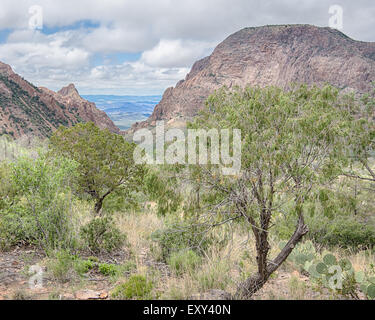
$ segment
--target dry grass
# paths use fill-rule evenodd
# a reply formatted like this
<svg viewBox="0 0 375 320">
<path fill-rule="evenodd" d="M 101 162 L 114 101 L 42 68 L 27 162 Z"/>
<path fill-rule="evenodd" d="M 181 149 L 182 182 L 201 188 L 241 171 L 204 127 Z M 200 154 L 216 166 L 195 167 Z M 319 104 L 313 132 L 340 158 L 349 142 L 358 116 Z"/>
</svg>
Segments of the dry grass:
<svg viewBox="0 0 375 320">
<path fill-rule="evenodd" d="M 154 297 L 160 299 L 188 299 L 197 294 L 203 293 L 213 289 L 219 289 L 234 293 L 239 283 L 252 274 L 256 273 L 256 255 L 253 236 L 245 232 L 243 227 L 233 226 L 232 230 L 231 239 L 224 247 L 212 246 L 202 259 L 202 263 L 197 270 L 186 272 L 179 276 L 169 270 L 167 265 L 156 261 L 154 252 L 149 251 L 153 243 L 150 237 L 153 232 L 165 226 L 165 219 L 156 215 L 155 208 L 151 206 L 142 213 L 130 213 L 118 215 L 117 220 L 119 228 L 127 234 L 129 245 L 134 255 L 137 267 L 136 273 L 146 275 L 154 284 Z M 255 295 L 253 299 L 283 299 L 292 300 L 315 299 L 334 299 L 335 297 L 326 290 L 313 285 L 306 276 L 300 274 L 292 263 L 288 262 L 283 264 L 263 288 Z M 333 253 L 339 258 L 348 257 L 351 261 L 355 270 L 369 271 L 370 264 L 374 262 L 374 257 L 370 252 L 349 253 L 343 250 L 336 249 Z M 271 250 L 270 257 L 274 257 L 279 253 L 278 239 L 270 237 Z M 120 282 L 126 280 L 120 278 Z"/>
</svg>

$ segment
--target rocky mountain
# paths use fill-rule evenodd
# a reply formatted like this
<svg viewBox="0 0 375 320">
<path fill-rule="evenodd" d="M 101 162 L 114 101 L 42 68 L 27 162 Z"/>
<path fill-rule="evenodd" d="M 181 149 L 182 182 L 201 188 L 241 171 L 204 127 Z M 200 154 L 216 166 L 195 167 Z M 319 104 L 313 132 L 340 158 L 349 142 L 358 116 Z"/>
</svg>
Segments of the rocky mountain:
<svg viewBox="0 0 375 320">
<path fill-rule="evenodd" d="M 61 125 L 70 126 L 80 122 L 92 121 L 100 127 L 107 128 L 113 132 L 119 133 L 119 130 L 103 111 L 98 110 L 94 104 L 80 97 L 73 83 L 57 92 L 57 93 L 45 88 L 38 88 L 13 72 L 10 66 L 0 62 L 0 134 L 9 134 L 17 138 L 24 135 L 36 135 L 42 137 L 48 136 L 57 128 Z"/>
<path fill-rule="evenodd" d="M 80 96 L 73 83 L 63 88 L 56 93 L 46 88 L 40 88 L 42 91 L 51 95 L 60 103 L 68 107 L 68 110 L 73 113 L 77 113 L 81 121 L 86 122 L 94 122 L 99 128 L 104 129 L 106 128 L 115 133 L 120 133 L 120 130 L 113 122 L 104 111 L 100 110 L 96 107 L 95 103 L 88 101 Z"/>
<path fill-rule="evenodd" d="M 375 80 L 375 43 L 369 43 L 352 40 L 338 30 L 307 25 L 282 25 L 248 28 L 243 29 L 231 35 L 216 47 L 210 56 L 196 62 L 184 80 L 179 81 L 175 87 L 166 90 L 160 103 L 156 106 L 152 115 L 147 121 L 135 124 L 132 129 L 154 125 L 156 120 L 166 120 L 182 118 L 188 118 L 195 115 L 203 106 L 206 98 L 217 89 L 225 85 L 229 88 L 236 85 L 243 86 L 258 86 L 275 85 L 285 88 L 292 82 L 321 84 L 326 82 L 343 89 L 353 89 L 359 92 L 365 92 L 371 88 L 371 82 Z"/>
</svg>

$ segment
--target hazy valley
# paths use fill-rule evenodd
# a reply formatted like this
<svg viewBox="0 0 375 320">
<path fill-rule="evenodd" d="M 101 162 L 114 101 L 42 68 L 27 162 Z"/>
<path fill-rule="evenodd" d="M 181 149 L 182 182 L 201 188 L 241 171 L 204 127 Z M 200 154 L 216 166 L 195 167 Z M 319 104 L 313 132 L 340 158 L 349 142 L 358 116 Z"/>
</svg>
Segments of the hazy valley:
<svg viewBox="0 0 375 320">
<path fill-rule="evenodd" d="M 105 95 L 82 95 L 83 98 L 96 104 L 97 108 L 105 112 L 120 130 L 127 130 L 136 122 L 144 121 L 153 113 L 154 107 L 161 101 L 161 96 L 127 96 Z"/>
</svg>

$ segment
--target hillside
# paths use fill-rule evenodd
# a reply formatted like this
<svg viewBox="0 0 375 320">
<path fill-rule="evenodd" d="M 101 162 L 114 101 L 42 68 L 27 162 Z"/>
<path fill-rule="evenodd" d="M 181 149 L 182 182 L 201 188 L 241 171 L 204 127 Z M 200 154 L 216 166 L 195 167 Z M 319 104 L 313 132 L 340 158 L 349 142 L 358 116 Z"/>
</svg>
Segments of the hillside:
<svg viewBox="0 0 375 320">
<path fill-rule="evenodd" d="M 236 85 L 243 86 L 249 85 L 256 86 L 276 85 L 285 89 L 292 82 L 321 84 L 327 82 L 337 87 L 348 90 L 353 89 L 359 92 L 368 91 L 371 87 L 371 81 L 375 80 L 375 43 L 368 43 L 353 40 L 337 30 L 307 25 L 282 25 L 245 28 L 231 35 L 216 47 L 211 55 L 196 62 L 184 80 L 179 81 L 175 87 L 166 90 L 161 101 L 155 108 L 154 112 L 147 121 L 134 125 L 133 129 L 150 125 L 154 125 L 156 120 L 167 120 L 179 118 L 188 118 L 195 115 L 202 108 L 207 97 L 217 89 L 225 85 L 230 88 Z"/>
<path fill-rule="evenodd" d="M 23 135 L 29 134 L 47 138 L 59 125 L 70 126 L 76 123 L 92 121 L 100 127 L 109 129 L 110 131 L 118 133 L 119 130 L 103 111 L 98 110 L 94 104 L 80 97 L 73 83 L 57 92 L 57 93 L 45 88 L 38 88 L 24 79 L 13 71 L 9 65 L 0 62 L 0 118 L 1 134 L 9 134 L 17 138 Z"/>
</svg>

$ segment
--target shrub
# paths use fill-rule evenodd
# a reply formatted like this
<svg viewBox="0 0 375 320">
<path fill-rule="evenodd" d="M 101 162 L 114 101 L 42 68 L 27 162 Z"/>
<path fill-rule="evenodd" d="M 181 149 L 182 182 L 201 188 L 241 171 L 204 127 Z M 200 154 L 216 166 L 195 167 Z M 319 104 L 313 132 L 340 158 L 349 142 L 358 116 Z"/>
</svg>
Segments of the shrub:
<svg viewBox="0 0 375 320">
<path fill-rule="evenodd" d="M 360 217 L 347 214 L 337 213 L 333 216 L 327 216 L 323 213 L 317 213 L 313 214 L 306 214 L 305 221 L 309 228 L 309 231 L 306 237 L 314 241 L 314 243 L 330 247 L 338 246 L 343 248 L 362 249 L 371 248 L 375 246 L 375 225 L 371 220 L 366 223 L 362 222 Z M 284 219 L 280 219 L 277 224 L 277 228 L 275 229 L 277 237 L 281 239 L 287 239 L 292 235 L 295 224 L 295 218 L 291 215 Z"/>
<path fill-rule="evenodd" d="M 71 255 L 69 251 L 65 250 L 61 250 L 53 253 L 53 254 L 47 263 L 47 270 L 50 275 L 56 280 L 63 282 L 68 282 L 72 275 L 72 271 L 74 270 L 75 258 Z"/>
<path fill-rule="evenodd" d="M 78 259 L 75 264 L 74 267 L 76 272 L 80 275 L 88 273 L 91 270 L 95 267 L 95 263 L 93 261 L 89 260 L 84 260 Z"/>
<path fill-rule="evenodd" d="M 74 162 L 63 158 L 56 158 L 52 159 L 41 156 L 37 159 L 25 158 L 21 158 L 11 165 L 10 170 L 10 176 L 13 191 L 12 199 L 8 199 L 8 205 L 1 209 L 0 214 L 0 245 L 3 247 L 9 247 L 19 242 L 34 244 L 38 245 L 46 251 L 61 248 L 74 248 L 76 245 L 76 235 L 73 230 L 74 225 L 74 221 L 70 210 L 73 199 L 70 191 L 71 179 L 75 173 L 76 166 Z"/>
<path fill-rule="evenodd" d="M 308 236 L 316 242 L 329 247 L 338 246 L 345 248 L 363 249 L 367 248 L 371 248 L 375 246 L 375 229 L 374 225 L 362 223 L 352 216 L 339 216 L 331 220 L 323 216 L 321 216 L 308 220 L 309 230 Z"/>
<path fill-rule="evenodd" d="M 13 183 L 12 184 L 11 173 L 11 167 L 8 163 L 4 162 L 1 162 L 0 165 L 0 210 L 2 210 L 8 207 L 11 203 L 14 198 L 15 194 L 15 187 Z"/>
<path fill-rule="evenodd" d="M 99 262 L 99 258 L 98 258 L 94 256 L 90 256 L 88 259 L 88 261 L 90 261 L 94 263 L 97 262 Z"/>
<path fill-rule="evenodd" d="M 194 251 L 190 250 L 183 250 L 181 251 L 172 253 L 170 257 L 168 259 L 168 263 L 171 268 L 177 276 L 179 276 L 187 272 L 193 272 L 201 262 L 201 257 L 197 255 Z"/>
<path fill-rule="evenodd" d="M 60 250 L 58 251 L 50 252 L 50 257 L 47 262 L 47 270 L 53 278 L 61 282 L 66 282 L 78 276 L 81 276 L 87 273 L 97 267 L 97 262 L 90 258 L 86 260 L 82 259 L 76 255 L 71 254 L 68 250 Z"/>
<path fill-rule="evenodd" d="M 97 253 L 104 251 L 107 252 L 111 252 L 121 247 L 125 243 L 126 239 L 126 235 L 121 233 L 115 225 L 114 226 L 113 220 L 108 217 L 99 217 L 94 219 L 86 225 L 82 227 L 80 233 L 81 237 L 87 245 L 90 251 Z"/>
<path fill-rule="evenodd" d="M 116 265 L 104 263 L 99 265 L 99 272 L 104 275 L 107 276 L 114 276 L 116 275 L 118 271 L 118 267 Z"/>
<path fill-rule="evenodd" d="M 133 275 L 124 283 L 117 286 L 113 291 L 111 295 L 113 299 L 134 299 L 141 300 L 150 298 L 150 294 L 153 287 L 153 284 L 147 280 L 145 276 L 139 275 Z"/>
<path fill-rule="evenodd" d="M 104 275 L 107 276 L 116 277 L 126 274 L 124 273 L 129 273 L 137 268 L 135 262 L 130 260 L 121 265 L 109 264 L 105 263 L 99 264 L 99 272 Z"/>
<path fill-rule="evenodd" d="M 201 254 L 210 247 L 213 242 L 212 236 L 208 235 L 205 227 L 195 224 L 191 224 L 187 223 L 174 223 L 165 229 L 155 231 L 151 236 L 152 240 L 156 242 L 160 246 L 161 250 L 161 259 L 166 262 L 169 257 L 173 252 L 177 252 L 186 249 L 190 249 L 194 251 L 199 254 Z"/>
</svg>

